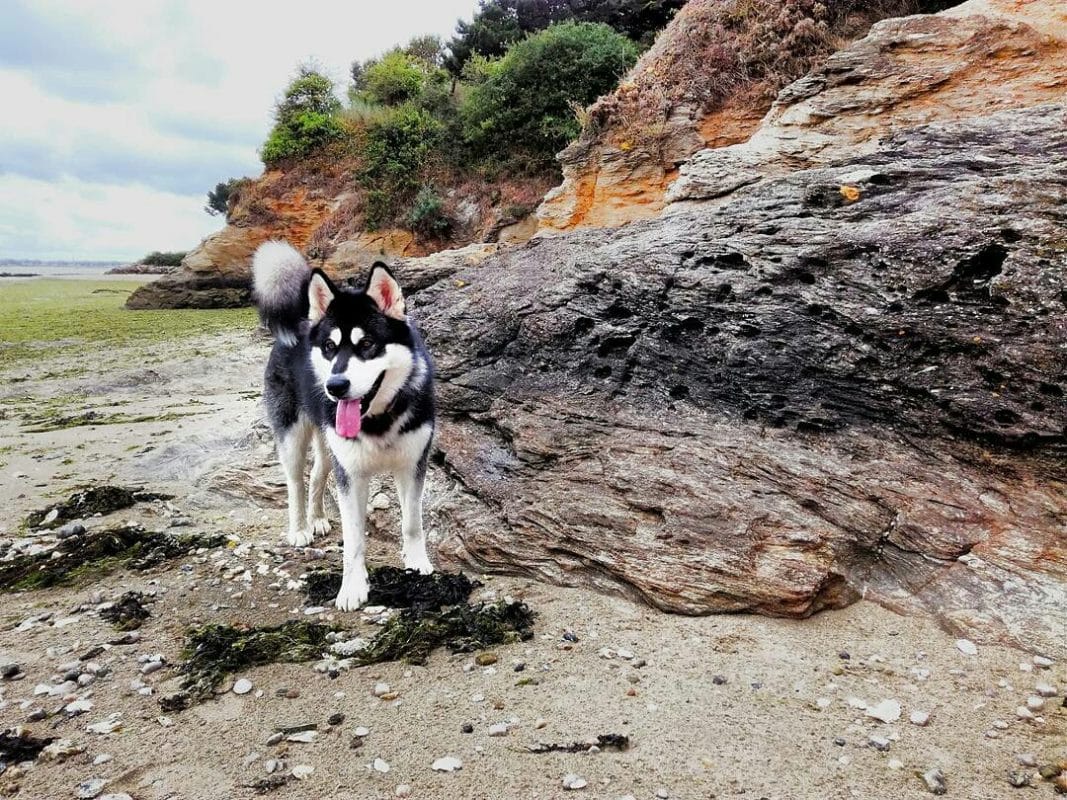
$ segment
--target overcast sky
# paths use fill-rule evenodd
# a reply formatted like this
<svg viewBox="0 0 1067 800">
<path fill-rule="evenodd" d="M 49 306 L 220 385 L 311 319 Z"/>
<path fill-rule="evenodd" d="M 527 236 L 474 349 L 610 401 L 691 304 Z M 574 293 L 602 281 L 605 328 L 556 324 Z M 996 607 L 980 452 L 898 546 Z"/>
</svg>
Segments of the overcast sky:
<svg viewBox="0 0 1067 800">
<path fill-rule="evenodd" d="M 272 106 L 300 62 L 314 57 L 343 88 L 351 61 L 371 57 L 418 34 L 436 33 L 447 39 L 459 17 L 470 18 L 477 0 L 439 0 L 239 2 L 228 0 L 91 0 L 0 0 L 0 100 L 4 108 L 0 125 L 0 258 L 126 260 L 153 250 L 186 250 L 224 223 L 202 211 L 207 191 L 223 179 L 261 173 L 257 150 L 270 129 Z"/>
</svg>

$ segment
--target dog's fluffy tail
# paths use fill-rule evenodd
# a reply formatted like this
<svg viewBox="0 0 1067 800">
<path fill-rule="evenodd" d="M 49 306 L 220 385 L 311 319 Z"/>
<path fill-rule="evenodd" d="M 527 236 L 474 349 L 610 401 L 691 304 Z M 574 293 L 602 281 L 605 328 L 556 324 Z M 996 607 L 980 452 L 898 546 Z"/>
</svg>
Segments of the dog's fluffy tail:
<svg viewBox="0 0 1067 800">
<path fill-rule="evenodd" d="M 253 293 L 261 320 L 280 342 L 291 345 L 296 343 L 301 323 L 307 319 L 309 307 L 308 290 L 311 274 L 310 268 L 299 252 L 285 241 L 268 241 L 258 247 L 253 258 Z"/>
</svg>

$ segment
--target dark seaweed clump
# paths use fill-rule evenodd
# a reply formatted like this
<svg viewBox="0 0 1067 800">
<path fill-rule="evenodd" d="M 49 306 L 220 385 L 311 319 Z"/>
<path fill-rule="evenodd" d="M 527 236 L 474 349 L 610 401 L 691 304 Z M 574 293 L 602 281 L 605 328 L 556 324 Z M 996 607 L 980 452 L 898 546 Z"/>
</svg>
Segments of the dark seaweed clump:
<svg viewBox="0 0 1067 800">
<path fill-rule="evenodd" d="M 51 742 L 55 741 L 55 737 L 37 738 L 19 728 L 5 729 L 0 735 L 0 763 L 11 764 L 35 760 L 43 749 Z"/>
<path fill-rule="evenodd" d="M 172 495 L 147 492 L 140 489 L 106 485 L 87 488 L 75 492 L 65 502 L 32 512 L 25 519 L 25 526 L 31 528 L 54 528 L 74 520 L 87 518 L 97 514 L 104 515 L 131 507 L 139 502 L 172 499 Z M 43 522 L 54 509 L 58 511 L 57 518 L 47 523 Z"/>
<path fill-rule="evenodd" d="M 17 591 L 79 585 L 90 582 L 122 568 L 144 570 L 185 555 L 199 547 L 215 547 L 224 543 L 226 537 L 176 536 L 160 532 L 151 532 L 140 526 L 127 526 L 81 533 L 61 540 L 53 551 L 31 555 L 22 555 L 0 563 L 0 591 Z"/>
<path fill-rule="evenodd" d="M 415 607 L 404 610 L 390 619 L 365 649 L 360 651 L 353 660 L 360 665 L 399 660 L 414 664 L 423 664 L 433 650 L 441 646 L 447 647 L 452 653 L 466 653 L 496 645 L 529 640 L 532 636 L 534 613 L 525 603 L 500 601 L 494 604 L 457 605 L 438 611 L 428 611 Z"/>
<path fill-rule="evenodd" d="M 327 635 L 335 628 L 302 620 L 271 627 L 248 629 L 216 624 L 204 626 L 190 631 L 179 672 L 184 675 L 179 693 L 161 699 L 160 703 L 165 711 L 179 711 L 210 698 L 228 674 L 255 666 L 273 663 L 296 663 L 309 661 L 321 657 L 328 647 Z"/>
<path fill-rule="evenodd" d="M 601 750 L 612 749 L 620 751 L 628 749 L 630 741 L 628 736 L 619 734 L 604 734 L 597 736 L 597 741 L 581 742 L 576 742 L 568 744 L 550 744 L 540 743 L 528 748 L 529 752 L 534 753 L 565 752 L 569 753 L 588 752 L 594 745 Z"/>
<path fill-rule="evenodd" d="M 144 595 L 139 592 L 128 591 L 113 604 L 100 612 L 101 617 L 112 624 L 115 628 L 121 631 L 128 631 L 140 628 L 144 620 L 152 616 L 144 604 Z"/>
<path fill-rule="evenodd" d="M 416 571 L 387 566 L 370 569 L 369 578 L 370 588 L 368 604 L 385 606 L 391 608 L 416 608 L 426 611 L 435 611 L 444 607 L 466 602 L 471 592 L 483 584 L 460 573 L 436 572 L 430 575 L 423 575 Z M 333 601 L 340 589 L 342 578 L 341 571 L 324 571 L 311 572 L 307 577 L 307 601 L 314 605 L 325 605 Z"/>
</svg>

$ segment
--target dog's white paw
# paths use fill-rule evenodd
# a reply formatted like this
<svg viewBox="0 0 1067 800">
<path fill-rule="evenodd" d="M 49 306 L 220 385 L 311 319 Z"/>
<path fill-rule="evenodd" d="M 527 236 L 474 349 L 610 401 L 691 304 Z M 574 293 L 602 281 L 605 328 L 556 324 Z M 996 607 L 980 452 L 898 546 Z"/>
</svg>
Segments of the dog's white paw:
<svg viewBox="0 0 1067 800">
<path fill-rule="evenodd" d="M 296 547 L 302 547 L 310 545 L 313 540 L 313 533 L 309 530 L 306 529 L 295 531 L 290 530 L 286 536 L 286 540 L 289 545 Z"/>
<path fill-rule="evenodd" d="M 328 533 L 331 529 L 331 524 L 327 517 L 312 517 L 309 524 L 309 528 L 314 536 L 320 536 Z"/>
<path fill-rule="evenodd" d="M 434 569 L 425 551 L 418 554 L 410 556 L 406 554 L 403 555 L 405 569 L 415 570 L 424 575 L 429 575 L 433 573 Z"/>
<path fill-rule="evenodd" d="M 369 588 L 366 582 L 353 582 L 347 586 L 343 585 L 335 600 L 335 605 L 338 610 L 343 611 L 355 611 L 364 604 L 367 600 L 369 592 Z"/>
</svg>

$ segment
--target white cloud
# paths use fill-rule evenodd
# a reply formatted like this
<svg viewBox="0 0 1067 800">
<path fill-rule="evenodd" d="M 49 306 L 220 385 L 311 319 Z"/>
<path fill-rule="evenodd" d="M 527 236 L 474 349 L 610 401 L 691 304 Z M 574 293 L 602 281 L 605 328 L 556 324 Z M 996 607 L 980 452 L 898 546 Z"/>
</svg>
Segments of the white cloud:
<svg viewBox="0 0 1067 800">
<path fill-rule="evenodd" d="M 0 6 L 0 95 L 5 98 L 5 123 L 0 128 L 0 257 L 126 259 L 152 249 L 186 249 L 220 224 L 202 211 L 206 192 L 219 180 L 261 171 L 256 150 L 270 130 L 272 105 L 300 62 L 313 58 L 343 87 L 350 65 L 426 32 L 448 37 L 458 17 L 470 18 L 477 0 L 394 0 L 388 4 L 307 0 L 295 4 L 156 0 L 142 0 L 133 7 L 123 0 L 85 4 L 55 0 L 7 1 Z"/>
</svg>

